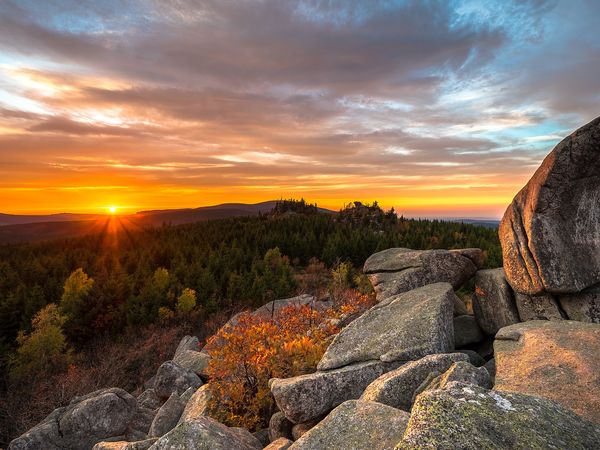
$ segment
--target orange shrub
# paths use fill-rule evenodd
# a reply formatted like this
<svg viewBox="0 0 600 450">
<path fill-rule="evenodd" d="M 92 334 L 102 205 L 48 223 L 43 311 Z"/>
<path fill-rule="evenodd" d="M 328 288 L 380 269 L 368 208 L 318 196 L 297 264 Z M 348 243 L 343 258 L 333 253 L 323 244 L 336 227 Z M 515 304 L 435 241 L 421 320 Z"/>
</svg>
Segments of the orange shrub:
<svg viewBox="0 0 600 450">
<path fill-rule="evenodd" d="M 286 378 L 313 372 L 330 342 L 328 338 L 340 330 L 330 320 L 349 314 L 361 313 L 373 304 L 373 296 L 357 295 L 348 296 L 347 302 L 325 311 L 317 311 L 306 305 L 299 307 L 292 306 L 285 308 L 272 319 L 264 319 L 247 312 L 239 315 L 235 324 L 226 326 L 207 341 L 207 348 L 212 356 L 209 373 L 213 407 L 211 409 L 215 418 L 230 426 L 242 426 L 253 431 L 266 427 L 275 407 L 268 384 L 270 378 Z"/>
</svg>

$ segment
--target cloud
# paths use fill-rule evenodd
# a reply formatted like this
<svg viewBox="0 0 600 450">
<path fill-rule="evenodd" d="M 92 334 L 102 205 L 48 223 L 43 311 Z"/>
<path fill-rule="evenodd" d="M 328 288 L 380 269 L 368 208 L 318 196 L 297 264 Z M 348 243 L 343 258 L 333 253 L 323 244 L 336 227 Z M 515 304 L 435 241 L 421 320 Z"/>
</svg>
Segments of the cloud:
<svg viewBox="0 0 600 450">
<path fill-rule="evenodd" d="M 173 202 L 195 201 L 184 195 L 205 192 L 235 200 L 270 199 L 275 191 L 338 202 L 360 196 L 385 198 L 384 205 L 401 207 L 406 192 L 428 204 L 466 203 L 465 190 L 489 204 L 509 201 L 559 136 L 593 116 L 600 92 L 596 69 L 600 69 L 599 39 L 594 22 L 597 5 L 593 2 L 519 1 L 502 3 L 470 0 L 440 1 L 310 1 L 251 0 L 59 2 L 26 0 L 0 3 L 0 165 L 9 169 L 0 186 L 6 188 L 44 184 L 145 186 L 146 193 L 156 192 Z M 140 196 L 136 198 L 142 208 L 156 206 Z M 217 196 L 196 201 L 213 204 Z M 16 196 L 2 201 L 21 202 Z"/>
</svg>

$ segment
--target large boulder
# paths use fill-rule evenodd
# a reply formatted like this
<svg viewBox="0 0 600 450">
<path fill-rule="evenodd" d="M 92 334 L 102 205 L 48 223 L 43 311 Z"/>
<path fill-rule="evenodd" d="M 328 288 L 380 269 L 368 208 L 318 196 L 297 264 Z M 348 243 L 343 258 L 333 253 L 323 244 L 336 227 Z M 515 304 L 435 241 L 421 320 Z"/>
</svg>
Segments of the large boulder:
<svg viewBox="0 0 600 450">
<path fill-rule="evenodd" d="M 455 294 L 451 285 L 447 283 L 435 283 L 389 298 L 373 307 L 342 330 L 329 346 L 318 365 L 319 370 L 333 369 L 357 362 L 379 359 L 383 361 L 409 361 L 431 354 L 448 352 L 454 350 L 453 307 Z"/>
<path fill-rule="evenodd" d="M 210 402 L 212 397 L 210 389 L 210 384 L 205 384 L 194 392 L 194 393 L 186 404 L 179 420 L 179 423 L 193 420 L 202 416 L 210 416 L 211 406 Z"/>
<path fill-rule="evenodd" d="M 378 301 L 426 285 L 441 282 L 449 283 L 456 289 L 460 287 L 474 275 L 482 258 L 480 249 L 470 249 L 450 251 L 446 250 L 413 250 L 405 248 L 391 248 L 371 255 L 364 264 L 364 273 L 368 274 L 377 295 Z"/>
<path fill-rule="evenodd" d="M 512 290 L 507 282 L 502 268 L 498 268 L 478 271 L 475 278 L 475 296 L 473 300 L 473 308 L 475 317 L 481 328 L 487 334 L 493 335 L 501 328 L 520 321 L 517 309 L 515 304 Z"/>
<path fill-rule="evenodd" d="M 559 296 L 559 301 L 562 308 L 570 320 L 594 323 L 600 323 L 600 286 L 597 286 L 576 294 L 568 294 Z"/>
<path fill-rule="evenodd" d="M 377 402 L 406 411 L 410 411 L 414 392 L 431 374 L 435 377 L 443 373 L 457 361 L 469 361 L 468 356 L 462 353 L 452 353 L 448 354 L 442 354 L 430 355 L 415 361 L 412 361 L 400 367 L 381 376 L 375 380 L 366 388 L 361 397 L 361 400 Z"/>
<path fill-rule="evenodd" d="M 158 397 L 167 400 L 174 391 L 179 395 L 183 394 L 189 387 L 198 388 L 203 384 L 200 378 L 193 372 L 184 368 L 172 361 L 165 361 L 159 368 L 153 380 L 153 388 Z"/>
<path fill-rule="evenodd" d="M 149 437 L 160 437 L 168 432 L 176 426 L 184 409 L 185 405 L 180 399 L 178 395 L 174 392 L 158 411 L 151 425 L 149 432 Z"/>
<path fill-rule="evenodd" d="M 244 430 L 245 434 L 239 429 L 230 428 L 208 417 L 200 417 L 194 420 L 183 422 L 161 438 L 149 448 L 152 450 L 261 450 L 262 446 L 258 440 L 252 436 L 249 432 Z"/>
<path fill-rule="evenodd" d="M 563 320 L 564 318 L 561 312 L 557 301 L 552 295 L 547 294 L 536 296 L 531 296 L 517 292 L 515 295 L 515 300 L 517 308 L 521 321 L 542 320 Z"/>
<path fill-rule="evenodd" d="M 504 328 L 498 332 L 494 345 L 496 367 L 495 390 L 518 392 L 545 397 L 553 400 L 594 422 L 600 424 L 600 358 L 600 325 L 570 321 L 553 322 L 547 321 L 531 321 Z"/>
<path fill-rule="evenodd" d="M 368 385 L 374 380 L 383 374 L 398 367 L 399 363 L 386 363 L 378 361 L 360 363 L 325 372 L 318 372 L 286 379 L 272 379 L 269 384 L 276 403 L 287 419 L 294 423 L 303 423 L 321 417 L 340 404 L 347 400 L 358 399 Z"/>
<path fill-rule="evenodd" d="M 503 253 L 504 267 L 508 281 L 516 291 L 532 295 L 546 292 L 559 294 L 579 292 L 600 282 L 600 117 L 580 128 L 562 141 L 552 150 L 527 184 L 516 196 L 506 211 L 500 225 L 499 230 Z"/>
<path fill-rule="evenodd" d="M 345 402 L 337 407 L 323 420 L 299 439 L 291 446 L 289 450 L 312 450 L 316 449 L 343 450 L 351 449 L 356 450 L 378 450 L 391 449 L 402 437 L 409 419 L 409 414 L 391 407 L 374 402 L 351 400 Z"/>
<path fill-rule="evenodd" d="M 56 409 L 43 421 L 9 444 L 8 450 L 52 450 L 59 449 L 88 450 L 97 443 L 117 436 L 124 437 L 128 433 L 130 424 L 135 418 L 138 411 L 136 399 L 122 389 L 112 388 L 96 391 L 84 396 L 74 398 L 68 406 Z"/>
<path fill-rule="evenodd" d="M 187 335 L 182 338 L 174 354 L 173 359 L 177 358 L 178 355 L 185 351 L 199 351 L 200 344 L 198 338 L 194 336 Z"/>
<path fill-rule="evenodd" d="M 175 355 L 173 362 L 201 377 L 207 378 L 208 374 L 207 370 L 210 362 L 211 356 L 206 352 L 202 351 L 202 352 L 190 350 L 184 350 Z"/>
<path fill-rule="evenodd" d="M 395 449 L 463 449 L 468 450 L 491 449 L 563 449 L 578 450 L 600 448 L 600 427 L 582 418 L 549 399 L 515 393 L 491 391 L 476 386 L 452 383 L 446 389 L 426 391 L 417 397 L 405 434 Z"/>
</svg>

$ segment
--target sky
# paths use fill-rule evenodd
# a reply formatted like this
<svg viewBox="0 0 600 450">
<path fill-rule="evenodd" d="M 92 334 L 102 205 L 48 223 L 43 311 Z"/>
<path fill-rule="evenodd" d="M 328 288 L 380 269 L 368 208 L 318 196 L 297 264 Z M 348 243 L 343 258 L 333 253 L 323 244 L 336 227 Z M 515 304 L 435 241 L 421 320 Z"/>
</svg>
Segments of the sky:
<svg viewBox="0 0 600 450">
<path fill-rule="evenodd" d="M 467 217 L 498 218 L 550 150 L 565 136 L 600 113 L 600 2 L 591 0 L 439 1 L 128 0 L 0 0 L 0 213 L 102 212 L 111 205 L 124 212 L 158 208 L 194 207 L 227 202 L 248 202 L 301 197 L 333 210 L 352 200 L 373 201 L 411 217 Z"/>
</svg>

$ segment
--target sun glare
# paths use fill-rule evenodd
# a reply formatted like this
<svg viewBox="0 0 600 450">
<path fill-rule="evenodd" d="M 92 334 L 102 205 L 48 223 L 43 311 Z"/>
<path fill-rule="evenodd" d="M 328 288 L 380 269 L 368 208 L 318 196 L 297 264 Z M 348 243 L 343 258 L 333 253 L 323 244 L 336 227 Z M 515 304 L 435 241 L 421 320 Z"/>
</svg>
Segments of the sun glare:
<svg viewBox="0 0 600 450">
<path fill-rule="evenodd" d="M 113 215 L 116 214 L 117 210 L 117 207 L 115 206 L 109 206 L 108 209 L 109 213 Z"/>
</svg>

